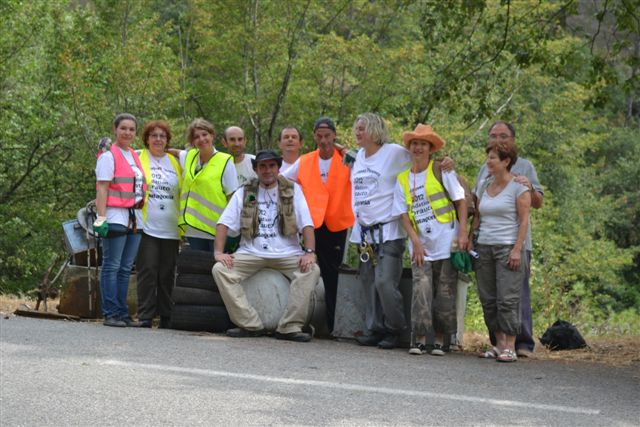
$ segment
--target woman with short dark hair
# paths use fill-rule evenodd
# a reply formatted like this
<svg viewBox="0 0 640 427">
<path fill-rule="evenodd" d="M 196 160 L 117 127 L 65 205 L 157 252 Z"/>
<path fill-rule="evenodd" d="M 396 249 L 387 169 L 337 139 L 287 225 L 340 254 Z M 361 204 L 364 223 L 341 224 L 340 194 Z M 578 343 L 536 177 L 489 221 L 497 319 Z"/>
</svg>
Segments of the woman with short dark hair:
<svg viewBox="0 0 640 427">
<path fill-rule="evenodd" d="M 141 214 L 143 232 L 136 262 L 137 276 L 138 315 L 141 327 L 151 327 L 155 315 L 160 314 L 160 328 L 169 327 L 172 304 L 171 298 L 180 237 L 178 226 L 178 219 L 180 204 L 180 191 L 182 180 L 182 169 L 178 161 L 171 155 L 167 154 L 172 136 L 168 122 L 156 120 L 146 123 L 141 136 L 145 147 L 139 154 L 149 190 Z"/>
<path fill-rule="evenodd" d="M 495 334 L 497 341 L 496 348 L 492 351 L 498 362 L 515 362 L 517 358 L 515 351 L 515 339 L 520 330 L 520 292 L 524 275 L 524 243 L 527 233 L 531 197 L 528 188 L 516 182 L 510 171 L 517 158 L 517 151 L 513 141 L 495 141 L 490 143 L 486 149 L 487 157 L 486 166 L 491 177 L 484 182 L 477 194 L 477 208 L 472 227 L 477 230 L 477 252 L 479 256 L 474 264 L 477 278 L 477 286 L 486 325 Z"/>
</svg>

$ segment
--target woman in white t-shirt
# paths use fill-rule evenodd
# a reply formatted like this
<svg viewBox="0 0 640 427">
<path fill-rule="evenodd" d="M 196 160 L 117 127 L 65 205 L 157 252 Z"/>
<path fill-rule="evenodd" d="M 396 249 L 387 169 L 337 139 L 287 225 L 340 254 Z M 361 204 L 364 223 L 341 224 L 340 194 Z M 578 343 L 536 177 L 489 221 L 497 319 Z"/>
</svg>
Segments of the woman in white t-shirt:
<svg viewBox="0 0 640 427">
<path fill-rule="evenodd" d="M 406 234 L 400 222 L 400 214 L 393 216 L 392 211 L 395 185 L 398 173 L 408 168 L 411 161 L 409 152 L 402 146 L 387 142 L 389 138 L 383 119 L 374 113 L 364 113 L 357 117 L 353 129 L 356 140 L 360 148 L 351 172 L 352 200 L 354 214 L 356 218 L 351 237 L 350 242 L 361 245 L 360 280 L 365 291 L 365 326 L 368 334 L 358 338 L 359 344 L 387 349 L 393 348 L 397 345 L 400 335 L 407 327 L 399 284 L 402 272 L 402 259 Z"/>
<path fill-rule="evenodd" d="M 172 304 L 171 298 L 180 237 L 178 227 L 178 219 L 180 204 L 180 188 L 182 180 L 182 170 L 177 159 L 167 153 L 173 135 L 167 122 L 157 120 L 146 124 L 143 130 L 142 139 L 146 148 L 139 153 L 148 188 L 147 197 L 140 216 L 143 232 L 136 262 L 137 276 L 138 315 L 141 327 L 151 327 L 153 318 L 159 314 L 161 328 L 169 327 Z"/>
<path fill-rule="evenodd" d="M 485 322 L 489 330 L 495 334 L 497 340 L 496 347 L 488 352 L 500 362 L 513 362 L 517 360 L 515 349 L 515 339 L 520 331 L 520 293 L 524 275 L 524 243 L 527 233 L 531 197 L 527 187 L 517 183 L 509 171 L 517 159 L 517 151 L 514 143 L 508 141 L 492 142 L 486 149 L 487 157 L 486 166 L 491 179 L 487 180 L 478 193 L 478 208 L 473 219 L 473 228 L 478 230 L 477 247 L 478 259 L 474 262 L 479 296 L 483 309 Z"/>
<path fill-rule="evenodd" d="M 96 167 L 96 198 L 97 218 L 93 225 L 94 231 L 102 237 L 102 267 L 100 277 L 101 299 L 104 325 L 120 327 L 140 325 L 129 317 L 127 298 L 129 278 L 141 237 L 138 229 L 137 213 L 145 198 L 146 183 L 140 161 L 132 146 L 136 136 L 137 120 L 133 115 L 124 113 L 115 117 L 114 124 L 115 142 L 108 151 L 99 155 Z"/>
</svg>

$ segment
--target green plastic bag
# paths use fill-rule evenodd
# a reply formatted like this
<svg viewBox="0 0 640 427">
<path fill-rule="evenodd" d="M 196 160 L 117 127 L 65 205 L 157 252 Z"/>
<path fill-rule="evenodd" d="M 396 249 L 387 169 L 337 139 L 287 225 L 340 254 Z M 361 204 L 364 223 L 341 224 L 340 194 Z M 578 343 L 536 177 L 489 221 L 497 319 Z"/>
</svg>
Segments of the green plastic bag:
<svg viewBox="0 0 640 427">
<path fill-rule="evenodd" d="M 456 252 L 451 252 L 451 262 L 455 270 L 459 272 L 465 273 L 469 273 L 473 271 L 471 259 L 470 255 L 465 251 L 460 251 Z"/>
</svg>

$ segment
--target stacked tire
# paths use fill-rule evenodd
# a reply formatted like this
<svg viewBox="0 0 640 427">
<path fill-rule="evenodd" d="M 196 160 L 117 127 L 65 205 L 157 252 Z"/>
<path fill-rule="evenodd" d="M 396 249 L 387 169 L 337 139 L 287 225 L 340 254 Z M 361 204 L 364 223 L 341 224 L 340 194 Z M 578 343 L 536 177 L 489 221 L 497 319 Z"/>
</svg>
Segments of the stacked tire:
<svg viewBox="0 0 640 427">
<path fill-rule="evenodd" d="M 175 329 L 193 331 L 223 332 L 233 327 L 211 272 L 214 263 L 213 254 L 210 252 L 191 249 L 185 249 L 179 254 L 177 262 L 177 273 L 176 282 L 172 294 L 174 304 L 171 317 L 171 327 Z"/>
</svg>

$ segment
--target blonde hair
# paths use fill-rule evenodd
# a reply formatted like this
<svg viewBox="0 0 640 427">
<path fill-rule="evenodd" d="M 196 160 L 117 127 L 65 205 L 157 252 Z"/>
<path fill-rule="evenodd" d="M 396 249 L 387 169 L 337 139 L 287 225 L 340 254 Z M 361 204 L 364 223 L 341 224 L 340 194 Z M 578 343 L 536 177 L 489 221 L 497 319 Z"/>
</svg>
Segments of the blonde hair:
<svg viewBox="0 0 640 427">
<path fill-rule="evenodd" d="M 216 133 L 213 124 L 202 118 L 197 118 L 191 122 L 187 129 L 186 134 L 187 140 L 189 144 L 193 145 L 192 142 L 194 137 L 194 133 L 196 129 L 201 129 L 206 131 L 213 135 L 215 139 Z"/>
<path fill-rule="evenodd" d="M 372 139 L 376 144 L 381 145 L 389 141 L 389 134 L 383 119 L 378 114 L 367 112 L 362 114 L 358 115 L 353 125 L 354 134 L 359 121 L 363 122 L 366 133 L 371 136 Z"/>
</svg>

